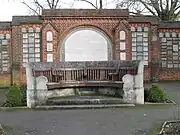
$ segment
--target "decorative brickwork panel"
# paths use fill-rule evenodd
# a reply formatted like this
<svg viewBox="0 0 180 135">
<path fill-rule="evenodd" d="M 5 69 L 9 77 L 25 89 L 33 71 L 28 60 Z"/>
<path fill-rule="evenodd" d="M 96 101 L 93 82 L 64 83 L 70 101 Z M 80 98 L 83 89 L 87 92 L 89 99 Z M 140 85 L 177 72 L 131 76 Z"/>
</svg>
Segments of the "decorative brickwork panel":
<svg viewBox="0 0 180 135">
<path fill-rule="evenodd" d="M 160 56 L 160 52 L 159 54 L 160 49 L 160 45 L 158 35 L 158 27 L 156 26 L 152 26 L 151 28 L 150 35 L 149 34 L 151 41 L 150 48 L 149 52 L 150 50 L 150 58 L 152 59 L 149 59 L 149 62 L 152 62 L 150 61 L 157 59 L 155 60 L 159 60 Z"/>
<path fill-rule="evenodd" d="M 149 58 L 149 29 L 148 25 L 144 25 L 146 24 L 142 25 L 133 25 L 131 26 L 132 40 L 132 60 L 143 60 L 146 66 L 147 64 L 148 66 Z"/>
<path fill-rule="evenodd" d="M 42 33 L 42 61 L 48 61 L 49 56 L 52 56 L 52 60 L 55 61 L 56 61 L 57 57 L 56 54 L 57 56 L 57 52 L 58 42 L 57 38 L 59 34 L 58 34 L 56 26 L 50 22 L 45 23 L 43 24 Z M 51 37 L 52 35 L 52 40 L 50 41 L 47 39 L 50 37 L 50 33 L 52 34 Z"/>
<path fill-rule="evenodd" d="M 12 29 L 12 43 L 13 49 L 12 47 L 13 52 L 12 50 L 13 54 L 13 62 L 15 63 L 19 63 L 21 60 L 22 53 L 21 48 L 22 44 L 21 40 L 22 40 L 20 29 L 21 31 L 20 26 L 13 26 Z"/>
<path fill-rule="evenodd" d="M 41 35 L 40 37 L 41 33 L 40 34 L 41 30 L 41 26 L 37 25 L 23 25 L 21 26 L 22 40 L 22 47 L 21 45 L 22 51 L 22 55 L 23 53 L 22 59 L 22 63 L 33 62 L 40 62 L 40 53 L 41 47 L 40 43 Z"/>
<path fill-rule="evenodd" d="M 164 31 L 159 32 L 160 45 L 161 49 L 161 67 L 163 68 L 167 68 L 172 69 L 170 68 L 175 68 L 179 69 L 180 67 L 180 52 L 179 54 L 180 50 L 180 30 L 178 31 L 168 31 L 168 29 L 165 33 Z"/>
<path fill-rule="evenodd" d="M 11 34 L 10 30 L 0 30 L 0 73 L 7 73 L 9 72 L 10 64 L 10 56 L 11 52 L 10 48 L 11 44 Z"/>
<path fill-rule="evenodd" d="M 58 35 L 58 40 L 57 38 L 58 44 L 58 48 L 56 49 L 57 55 L 58 60 L 60 57 L 60 49 L 63 41 L 68 34 L 73 30 L 79 28 L 93 28 L 98 29 L 103 32 L 103 34 L 109 38 L 113 45 L 114 41 L 114 34 L 115 26 L 118 24 L 119 20 L 120 19 L 104 18 L 71 18 L 67 18 L 63 17 L 65 18 L 50 19 L 45 20 L 45 24 L 51 21 L 51 22 L 56 29 L 57 27 Z M 116 51 L 114 47 L 116 46 L 112 46 L 114 52 Z M 116 56 L 113 56 L 113 60 L 115 57 Z"/>
<path fill-rule="evenodd" d="M 20 76 L 17 76 L 17 72 L 19 74 L 21 70 L 21 64 L 20 64 L 22 60 L 22 52 L 21 48 L 22 44 L 21 40 L 22 42 L 21 31 L 20 26 L 13 26 L 12 29 L 12 56 L 13 54 L 11 61 L 12 61 L 11 65 L 12 75 L 11 73 L 12 79 L 12 81 L 15 82 L 19 82 L 20 80 Z"/>
<path fill-rule="evenodd" d="M 115 58 L 118 60 L 130 60 L 129 55 L 130 53 L 129 50 L 130 52 L 129 47 L 130 49 L 129 45 L 130 37 L 129 35 L 130 35 L 129 31 L 130 33 L 129 29 L 130 31 L 129 23 L 125 20 L 119 20 L 119 21 L 115 28 L 115 38 L 114 36 L 115 44 L 115 50 L 116 54 Z M 124 38 L 126 39 L 122 39 L 122 36 L 126 37 Z M 122 35 L 123 32 L 126 35 Z"/>
</svg>

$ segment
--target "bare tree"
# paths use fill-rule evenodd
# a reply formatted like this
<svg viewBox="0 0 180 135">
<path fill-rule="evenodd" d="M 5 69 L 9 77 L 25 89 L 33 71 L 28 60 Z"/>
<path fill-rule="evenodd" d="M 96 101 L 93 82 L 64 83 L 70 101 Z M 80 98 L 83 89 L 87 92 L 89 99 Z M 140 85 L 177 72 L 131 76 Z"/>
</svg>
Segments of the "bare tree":
<svg viewBox="0 0 180 135">
<path fill-rule="evenodd" d="M 71 3 L 67 3 L 62 0 L 21 0 L 22 3 L 27 6 L 32 13 L 38 15 L 40 15 L 43 9 L 54 9 L 61 8 L 61 5 L 66 4 L 68 4 L 70 7 L 73 6 L 73 2 L 74 4 L 73 0 Z"/>
<path fill-rule="evenodd" d="M 160 20 L 165 21 L 173 21 L 177 20 L 177 19 L 180 14 L 180 0 L 123 0 L 118 3 L 117 8 L 128 8 L 131 12 L 132 13 L 139 14 L 147 12 L 151 13 L 153 15 L 157 16 Z"/>
<path fill-rule="evenodd" d="M 74 6 L 74 3 L 78 1 L 81 2 L 87 3 L 91 6 L 96 9 L 101 9 L 106 8 L 106 6 L 113 3 L 114 4 L 118 4 L 116 3 L 120 0 L 18 0 L 20 1 L 29 9 L 31 13 L 38 15 L 40 15 L 43 9 L 55 9 L 62 8 L 64 4 L 68 5 L 69 8 L 70 6 L 70 8 Z M 70 2 L 67 2 L 68 1 Z"/>
<path fill-rule="evenodd" d="M 95 0 L 97 1 L 93 0 L 73 0 L 75 1 L 79 1 L 87 3 L 96 9 L 101 9 L 105 8 L 105 6 L 109 5 L 107 4 L 115 3 L 118 1 L 116 0 Z"/>
</svg>

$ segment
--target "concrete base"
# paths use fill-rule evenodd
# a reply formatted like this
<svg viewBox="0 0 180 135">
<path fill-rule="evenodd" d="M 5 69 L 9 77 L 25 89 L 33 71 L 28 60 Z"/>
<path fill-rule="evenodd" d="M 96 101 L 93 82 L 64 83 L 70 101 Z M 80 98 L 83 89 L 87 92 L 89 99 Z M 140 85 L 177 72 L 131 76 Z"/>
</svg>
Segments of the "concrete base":
<svg viewBox="0 0 180 135">
<path fill-rule="evenodd" d="M 46 104 L 47 105 L 57 106 L 58 104 L 58 106 L 67 105 L 96 105 L 94 104 L 102 105 L 100 104 L 104 105 L 115 104 L 113 105 L 118 104 L 127 104 L 127 103 L 123 101 L 124 100 L 120 98 L 100 96 L 74 96 L 70 97 L 65 97 L 49 99 L 48 100 Z"/>
<path fill-rule="evenodd" d="M 58 109 L 86 109 L 101 108 L 112 108 L 127 107 L 135 107 L 135 105 L 133 104 L 112 104 L 110 105 L 69 105 L 55 106 L 36 106 L 35 109 L 43 109 L 47 110 Z"/>
<path fill-rule="evenodd" d="M 78 90 L 79 94 L 79 95 L 84 94 L 98 94 L 112 96 L 118 95 L 119 97 L 123 97 L 123 90 L 119 89 L 111 88 L 86 88 L 88 89 L 84 88 L 85 89 L 79 88 L 81 89 L 77 88 L 76 89 L 74 88 L 65 88 L 67 89 L 55 90 L 47 91 L 47 93 L 46 97 L 48 98 L 52 98 L 61 97 L 70 96 L 77 95 L 77 91 L 75 90 Z"/>
<path fill-rule="evenodd" d="M 52 98 L 59 97 L 70 96 L 75 95 L 74 89 L 72 88 L 70 88 L 68 89 L 56 90 L 52 90 L 47 92 L 47 98 Z"/>
</svg>

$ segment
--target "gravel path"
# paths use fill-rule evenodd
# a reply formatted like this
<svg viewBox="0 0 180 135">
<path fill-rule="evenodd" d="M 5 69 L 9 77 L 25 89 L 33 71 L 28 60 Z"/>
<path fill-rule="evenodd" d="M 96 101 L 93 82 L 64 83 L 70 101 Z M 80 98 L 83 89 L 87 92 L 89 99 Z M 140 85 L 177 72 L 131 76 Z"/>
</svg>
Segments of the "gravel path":
<svg viewBox="0 0 180 135">
<path fill-rule="evenodd" d="M 110 109 L 98 109 L 92 110 L 94 109 L 84 110 L 60 110 L 40 111 L 26 110 L 6 112 L 0 112 L 0 123 L 7 126 L 12 127 L 14 131 L 12 135 L 146 135 L 147 131 L 151 128 L 159 124 L 165 120 L 180 118 L 180 105 L 169 105 L 167 106 L 146 106 L 142 107 L 142 106 L 128 108 Z M 168 90 L 169 95 L 179 103 L 180 103 L 178 92 L 180 87 L 180 83 L 171 83 L 167 84 L 159 84 Z"/>
</svg>

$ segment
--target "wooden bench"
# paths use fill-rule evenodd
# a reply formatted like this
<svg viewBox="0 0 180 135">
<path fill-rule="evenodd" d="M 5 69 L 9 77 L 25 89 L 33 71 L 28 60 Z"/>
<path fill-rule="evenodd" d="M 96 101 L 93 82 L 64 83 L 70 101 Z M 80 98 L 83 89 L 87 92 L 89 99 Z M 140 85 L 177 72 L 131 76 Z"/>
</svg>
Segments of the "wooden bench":
<svg viewBox="0 0 180 135">
<path fill-rule="evenodd" d="M 138 62 L 136 61 L 87 61 L 85 62 L 68 62 L 48 63 L 34 63 L 33 74 L 34 77 L 43 76 L 47 77 L 48 81 L 47 85 L 49 90 L 64 88 L 75 87 L 122 87 L 122 77 L 126 74 L 130 74 L 134 75 L 137 74 Z"/>
<path fill-rule="evenodd" d="M 102 90 L 108 90 L 112 92 L 112 89 L 117 90 L 123 90 L 124 94 L 123 95 L 123 100 L 128 103 L 144 104 L 144 87 L 143 83 L 144 69 L 144 65 L 143 61 L 121 61 L 116 60 L 112 61 L 97 61 L 75 62 L 55 62 L 57 63 L 49 62 L 27 63 L 23 65 L 26 69 L 27 93 L 27 106 L 31 108 L 35 107 L 37 105 L 45 104 L 48 98 L 66 96 L 70 96 L 75 95 L 76 87 L 110 87 L 104 89 L 98 88 L 99 93 L 104 91 Z"/>
</svg>

